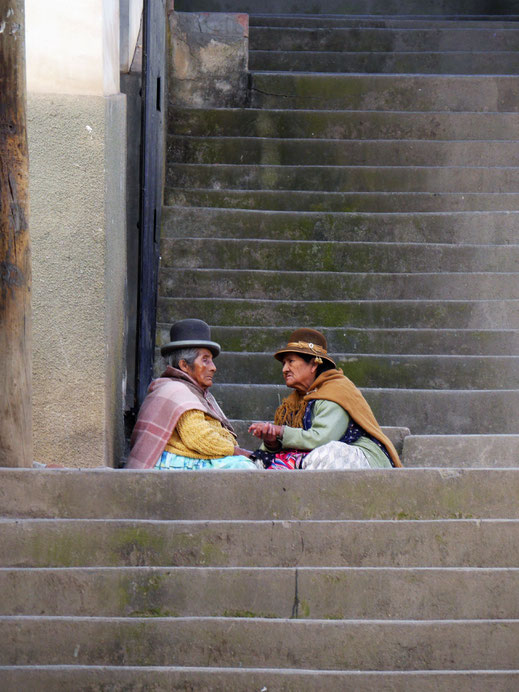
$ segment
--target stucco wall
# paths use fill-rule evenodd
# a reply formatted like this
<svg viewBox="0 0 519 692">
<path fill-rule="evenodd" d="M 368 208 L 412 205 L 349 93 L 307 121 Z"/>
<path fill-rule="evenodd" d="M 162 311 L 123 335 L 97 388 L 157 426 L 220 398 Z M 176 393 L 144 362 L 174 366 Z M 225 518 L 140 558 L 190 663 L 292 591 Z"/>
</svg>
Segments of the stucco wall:
<svg viewBox="0 0 519 692">
<path fill-rule="evenodd" d="M 119 70 L 119 0 L 26 0 L 28 123 L 30 170 L 30 226 L 33 255 L 33 432 L 35 461 L 73 466 L 116 465 L 123 453 L 126 322 L 126 97 L 120 93 Z"/>
<path fill-rule="evenodd" d="M 31 233 L 33 245 L 33 310 L 34 316 L 33 431 L 35 460 L 45 463 L 62 463 L 69 466 L 94 466 L 113 463 L 120 455 L 122 443 L 122 409 L 124 325 L 125 258 L 125 96 L 85 96 L 28 94 L 28 125 L 30 161 Z"/>
<path fill-rule="evenodd" d="M 131 66 L 135 51 L 140 29 L 143 6 L 143 0 L 120 0 L 119 8 L 120 16 L 120 72 L 125 73 L 130 71 Z"/>
<path fill-rule="evenodd" d="M 105 238 L 106 248 L 104 265 L 105 279 L 105 293 L 104 297 L 105 313 L 104 333 L 105 343 L 105 390 L 107 435 L 105 445 L 105 463 L 117 465 L 124 453 L 124 417 L 127 364 L 126 363 L 126 346 L 128 314 L 127 293 L 128 282 L 126 205 L 128 176 L 126 171 L 127 151 L 127 100 L 125 95 L 120 94 L 117 96 L 105 97 L 105 130 L 104 153 L 105 188 Z"/>
<path fill-rule="evenodd" d="M 60 93 L 94 95 L 119 94 L 119 0 L 25 0 L 26 16 L 26 42 L 27 88 L 29 93 Z"/>
</svg>

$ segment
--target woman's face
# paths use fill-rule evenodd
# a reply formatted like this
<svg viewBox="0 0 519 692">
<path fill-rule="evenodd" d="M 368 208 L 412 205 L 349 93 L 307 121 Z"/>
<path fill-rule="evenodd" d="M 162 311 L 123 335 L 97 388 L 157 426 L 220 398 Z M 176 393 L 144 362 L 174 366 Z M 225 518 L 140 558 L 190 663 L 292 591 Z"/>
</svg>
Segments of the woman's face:
<svg viewBox="0 0 519 692">
<path fill-rule="evenodd" d="M 308 362 L 303 358 L 295 353 L 288 353 L 283 358 L 283 367 L 282 372 L 287 386 L 306 393 L 315 379 L 315 375 L 317 368 L 317 364 L 313 360 Z"/>
<path fill-rule="evenodd" d="M 188 372 L 191 376 L 204 390 L 212 386 L 214 373 L 216 372 L 216 366 L 214 365 L 212 352 L 205 348 L 200 348 L 197 356 L 192 365 L 189 367 L 185 361 L 181 361 L 180 366 L 185 365 L 186 368 L 181 367 L 181 369 Z"/>
</svg>

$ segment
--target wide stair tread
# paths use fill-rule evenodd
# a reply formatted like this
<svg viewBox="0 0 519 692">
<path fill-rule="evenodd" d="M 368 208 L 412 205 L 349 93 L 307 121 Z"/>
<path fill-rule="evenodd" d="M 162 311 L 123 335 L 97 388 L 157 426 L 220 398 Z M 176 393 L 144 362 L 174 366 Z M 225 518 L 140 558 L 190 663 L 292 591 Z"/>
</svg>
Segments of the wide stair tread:
<svg viewBox="0 0 519 692">
<path fill-rule="evenodd" d="M 514 28 L 514 22 L 519 21 L 519 15 L 515 14 L 471 14 L 467 15 L 457 14 L 432 15 L 423 13 L 415 15 L 408 15 L 382 14 L 378 15 L 368 14 L 359 15 L 349 14 L 330 14 L 324 15 L 312 14 L 294 14 L 286 13 L 272 14 L 250 13 L 249 18 L 249 26 L 260 28 L 280 27 L 292 29 L 301 28 L 319 29 L 323 28 L 327 30 L 341 28 L 407 29 L 476 28 L 495 28 L 499 29 Z"/>
<path fill-rule="evenodd" d="M 87 686 L 136 686 L 148 689 L 152 686 L 172 692 L 185 692 L 186 688 L 195 690 L 220 689 L 229 692 L 239 692 L 251 686 L 255 689 L 270 688 L 286 689 L 291 687 L 299 692 L 314 692 L 317 686 L 324 691 L 335 691 L 337 687 L 358 692 L 385 692 L 390 685 L 422 692 L 451 692 L 453 688 L 461 692 L 478 692 L 490 689 L 494 692 L 508 692 L 519 684 L 519 671 L 453 671 L 365 672 L 345 671 L 254 668 L 191 667 L 163 666 L 148 667 L 130 666 L 90 666 L 86 667 L 70 666 L 42 666 L 16 667 L 0 666 L 5 692 L 16 692 L 36 686 L 40 689 L 55 692 L 63 689 L 63 685 L 74 686 L 81 684 Z"/>
<path fill-rule="evenodd" d="M 440 191 L 436 192 L 372 191 L 342 192 L 299 190 L 253 190 L 198 188 L 168 188 L 165 195 L 165 202 L 167 206 L 212 207 L 233 209 L 270 210 L 276 211 L 347 212 L 397 213 L 404 209 L 410 212 L 452 212 L 471 211 L 475 212 L 519 210 L 519 194 L 515 192 L 452 192 Z"/>
<path fill-rule="evenodd" d="M 203 315 L 211 314 L 213 323 L 226 326 L 241 326 L 244 330 L 250 325 L 268 328 L 273 324 L 285 324 L 289 332 L 308 319 L 309 314 L 313 316 L 312 323 L 327 327 L 334 327 L 339 323 L 356 328 L 445 328 L 510 329 L 510 325 L 517 325 L 519 317 L 519 301 L 515 299 L 508 300 L 486 299 L 399 299 L 323 300 L 308 299 L 289 302 L 285 299 L 224 298 L 182 297 L 169 298 L 161 296 L 158 302 L 158 321 L 170 323 L 185 316 L 187 310 L 192 317 L 203 319 Z"/>
<path fill-rule="evenodd" d="M 257 51 L 250 51 L 250 68 L 255 71 L 263 71 L 282 70 L 290 72 L 342 73 L 411 74 L 467 74 L 512 75 L 517 74 L 519 63 L 517 52 L 507 51 L 482 52 L 462 51 L 414 52 L 410 51 L 392 52 L 380 52 L 358 51 L 354 52 L 310 51 Z"/>
<path fill-rule="evenodd" d="M 268 72 L 251 72 L 252 106 L 259 107 L 293 109 L 387 110 L 422 111 L 448 111 L 517 112 L 518 104 L 514 94 L 516 76 L 484 75 L 451 75 L 423 74 L 419 75 L 310 73 Z"/>
<path fill-rule="evenodd" d="M 0 469 L 0 594 L 0 672 L 3 690 L 84 688 L 91 686 L 160 686 L 170 689 L 241 689 L 256 685 L 295 685 L 298 690 L 329 689 L 381 690 L 391 683 L 418 690 L 448 690 L 453 683 L 461 690 L 510 689 L 516 678 L 516 645 L 519 623 L 517 603 L 519 526 L 518 504 L 519 469 L 421 469 L 290 474 L 233 472 L 182 474 L 104 470 L 62 470 Z"/>
<path fill-rule="evenodd" d="M 171 135 L 183 135 L 205 137 L 272 137 L 285 141 L 292 138 L 322 139 L 369 140 L 411 139 L 435 141 L 492 140 L 504 139 L 514 142 L 519 124 L 519 113 L 509 112 L 432 111 L 428 112 L 388 110 L 323 110 L 250 108 L 244 109 L 216 108 L 183 109 L 171 108 L 168 117 L 168 130 Z"/>
<path fill-rule="evenodd" d="M 288 268 L 292 271 L 333 272 L 388 272 L 397 273 L 430 272 L 467 272 L 514 273 L 519 264 L 519 244 L 505 245 L 400 242 L 396 243 L 377 241 L 308 241 L 261 239 L 212 239 L 210 245 L 205 238 L 188 237 L 184 239 L 178 238 L 163 238 L 161 245 L 162 266 L 170 268 L 210 268 L 282 271 Z"/>
<path fill-rule="evenodd" d="M 319 28 L 297 27 L 260 27 L 252 25 L 249 38 L 249 49 L 278 52 L 285 50 L 289 51 L 388 52 L 449 52 L 472 51 L 478 53 L 516 51 L 519 40 L 519 33 L 515 24 L 503 23 L 499 28 L 494 25 L 490 27 L 486 24 L 475 26 L 462 25 L 418 27 L 411 25 L 404 28 L 386 27 L 381 28 L 358 26 L 354 28 L 333 27 Z"/>
<path fill-rule="evenodd" d="M 516 50 L 519 40 L 519 33 L 515 24 L 503 23 L 501 27 L 489 27 L 482 23 L 478 28 L 461 23 L 438 27 L 379 28 L 358 26 L 351 28 L 261 27 L 251 26 L 249 67 L 254 71 L 272 71 L 350 73 L 465 74 L 517 74 L 518 64 Z"/>
<path fill-rule="evenodd" d="M 438 329 L 359 327 L 331 328 L 318 325 L 319 329 L 326 337 L 331 353 L 370 354 L 396 354 L 470 356 L 508 356 L 519 351 L 519 330 L 505 329 Z M 266 329 L 261 326 L 250 326 L 245 330 L 240 326 L 214 326 L 211 334 L 218 343 L 226 343 L 228 350 L 241 353 L 274 353 L 290 326 L 279 326 Z M 156 341 L 158 346 L 168 343 L 170 336 L 168 323 L 158 323 Z"/>
<path fill-rule="evenodd" d="M 429 0 L 374 0 L 322 0 L 318 4 L 311 0 L 292 0 L 283 4 L 283 12 L 280 13 L 280 6 L 278 0 L 264 0 L 259 7 L 256 0 L 176 0 L 175 9 L 179 11 L 211 11 L 244 12 L 255 14 L 280 16 L 323 16 L 337 15 L 364 16 L 369 15 L 421 17 L 426 16 L 437 18 L 447 16 L 468 18 L 478 15 L 488 17 L 494 14 L 503 17 L 519 14 L 519 6 L 516 0 L 494 0 L 491 6 L 484 0 L 472 0 L 469 4 L 464 0 L 449 0 L 443 3 L 439 3 Z"/>
<path fill-rule="evenodd" d="M 499 212 L 395 212 L 391 213 L 365 212 L 319 212 L 256 210 L 209 207 L 194 207 L 170 206 L 163 209 L 163 238 L 208 238 L 219 240 L 224 238 L 274 240 L 281 238 L 288 241 L 330 241 L 415 243 L 430 242 L 455 244 L 497 245 L 516 244 L 519 213 L 507 210 Z"/>
<path fill-rule="evenodd" d="M 0 578 L 6 580 L 2 592 L 11 614 L 0 617 L 3 641 L 7 640 L 34 665 L 12 667 L 13 658 L 3 658 L 6 680 L 30 679 L 29 675 L 65 680 L 79 663 L 91 674 L 102 664 L 106 676 L 115 676 L 121 666 L 152 665 L 154 674 L 166 666 L 198 668 L 184 673 L 200 679 L 199 658 L 212 642 L 227 637 L 227 648 L 220 645 L 218 666 L 230 666 L 219 674 L 230 676 L 237 652 L 253 668 L 285 667 L 284 654 L 274 655 L 268 646 L 260 657 L 253 643 L 268 637 L 273 648 L 281 637 L 289 647 L 302 635 L 312 639 L 318 631 L 327 644 L 325 656 L 317 649 L 295 655 L 292 665 L 323 670 L 350 668 L 355 670 L 396 668 L 365 643 L 367 637 L 380 636 L 409 653 L 395 667 L 423 678 L 416 668 L 451 668 L 454 654 L 457 667 L 471 668 L 482 641 L 489 647 L 488 681 L 492 676 L 490 663 L 493 647 L 501 646 L 500 668 L 511 664 L 506 657 L 517 627 L 514 610 L 517 569 L 508 566 L 516 551 L 499 548 L 505 536 L 517 542 L 519 522 L 476 519 L 419 521 L 402 518 L 419 510 L 421 516 L 435 515 L 454 488 L 472 490 L 468 506 L 461 498 L 455 512 L 461 514 L 477 507 L 478 516 L 485 516 L 498 501 L 502 515 L 516 507 L 512 499 L 516 474 L 499 473 L 504 485 L 473 473 L 443 477 L 436 472 L 413 476 L 403 471 L 401 477 L 430 499 L 428 508 L 408 491 L 398 495 L 415 506 L 399 505 L 399 521 L 276 521 L 240 523 L 145 522 L 60 520 L 4 520 L 3 535 L 17 548 L 3 553 L 11 563 L 36 544 L 27 532 L 48 532 L 39 539 L 55 563 L 74 553 L 80 564 L 103 562 L 93 548 L 149 564 L 155 550 L 158 567 L 36 569 L 2 568 Z M 124 496 L 138 510 L 128 491 L 133 484 L 161 487 L 163 479 L 125 473 L 122 479 L 106 473 L 43 472 L 31 491 L 30 508 L 50 506 L 48 493 L 69 498 L 68 509 L 62 503 L 61 512 L 82 512 L 79 501 L 86 483 L 104 493 L 116 492 L 120 503 L 106 505 L 121 514 Z M 299 567 L 163 567 L 160 554 L 165 536 L 180 532 L 178 558 L 197 559 L 196 544 L 202 564 L 213 563 L 235 543 L 236 559 L 248 560 L 243 551 L 248 544 L 251 560 L 272 559 L 281 548 Z M 21 508 L 15 495 L 23 491 L 23 472 L 4 473 L 2 487 L 7 490 L 1 511 Z M 361 560 L 365 567 L 302 567 L 322 558 L 327 545 L 342 562 L 341 551 L 349 550 L 349 563 Z M 285 515 L 291 500 L 281 477 L 266 475 L 271 501 L 277 497 Z M 393 483 L 397 475 L 362 473 L 353 477 L 361 504 L 364 482 Z M 197 478 L 167 480 L 165 493 L 172 491 L 188 501 Z M 216 474 L 210 484 L 214 507 L 221 506 L 221 488 L 229 488 L 226 474 Z M 445 657 L 448 645 L 465 638 L 465 631 L 475 643 L 450 647 L 450 665 Z M 350 551 L 357 543 L 356 534 L 373 547 L 368 555 L 359 543 L 356 559 Z M 426 650 L 435 649 L 434 657 L 412 654 L 418 640 Z M 157 637 L 167 637 L 169 654 L 151 643 Z M 159 511 L 164 511 L 163 497 L 145 493 Z M 200 642 L 189 649 L 171 645 L 176 639 Z M 344 474 L 335 474 L 326 486 L 342 495 L 336 483 Z M 41 597 L 34 605 L 23 594 L 23 586 Z M 207 516 L 210 512 L 207 494 L 197 508 Z M 407 559 L 421 567 L 395 567 L 395 553 L 404 565 Z M 352 637 L 349 655 L 344 656 L 343 636 Z M 139 643 L 149 637 L 150 647 L 136 646 L 136 627 L 140 634 Z M 380 594 L 381 602 L 362 596 L 372 591 Z M 53 646 L 44 647 L 45 633 L 52 633 Z M 116 654 L 115 642 L 124 642 L 125 654 Z M 212 674 L 213 660 L 205 658 L 206 674 Z M 488 561 L 493 567 L 460 567 Z M 209 582 L 218 594 L 219 603 L 210 595 Z M 378 545 L 386 547 L 387 568 Z M 504 502 L 503 489 L 510 491 L 510 503 Z M 476 539 L 481 546 L 477 555 L 471 547 Z M 236 474 L 248 485 L 251 476 Z M 498 491 L 489 504 L 488 490 Z M 495 568 L 499 553 L 504 567 Z M 100 637 L 105 642 L 101 650 L 95 643 Z M 189 593 L 199 593 L 195 606 Z M 305 492 L 308 509 L 313 501 Z M 103 589 L 115 600 L 103 598 Z M 298 503 L 298 488 L 291 502 Z M 126 595 L 121 613 L 121 592 Z M 153 507 L 141 508 L 148 516 Z M 431 539 L 438 550 L 430 552 Z M 486 506 L 481 490 L 486 487 Z M 165 548 L 170 555 L 174 543 Z M 457 613 L 448 607 L 455 602 Z M 205 546 L 212 540 L 212 552 Z M 74 598 L 80 588 L 81 600 Z M 440 637 L 444 648 L 436 646 Z"/>
<path fill-rule="evenodd" d="M 168 137 L 168 155 L 171 163 L 199 164 L 270 165 L 307 165 L 310 161 L 319 162 L 319 166 L 415 166 L 500 167 L 514 167 L 519 161 L 519 143 L 509 140 L 475 140 L 441 141 L 418 139 L 385 140 L 381 139 L 332 139 L 303 138 L 281 139 L 277 137 L 204 137 L 177 135 Z"/>
<path fill-rule="evenodd" d="M 382 166 L 312 165 L 222 164 L 170 163 L 167 169 L 165 194 L 169 195 L 169 189 L 215 190 L 225 192 L 234 190 L 247 191 L 295 191 L 348 193 L 362 192 L 381 193 L 390 192 L 425 193 L 517 193 L 519 179 L 519 168 L 508 166 L 491 167 L 487 166 Z"/>
</svg>

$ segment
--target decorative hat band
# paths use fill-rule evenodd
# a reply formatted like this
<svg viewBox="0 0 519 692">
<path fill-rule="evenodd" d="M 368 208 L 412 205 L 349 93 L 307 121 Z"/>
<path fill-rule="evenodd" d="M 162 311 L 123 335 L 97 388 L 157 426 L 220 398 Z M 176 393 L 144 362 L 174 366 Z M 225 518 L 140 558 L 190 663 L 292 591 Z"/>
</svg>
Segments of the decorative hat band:
<svg viewBox="0 0 519 692">
<path fill-rule="evenodd" d="M 336 366 L 332 358 L 328 355 L 326 337 L 316 330 L 302 328 L 296 330 L 289 336 L 289 340 L 286 346 L 275 353 L 274 356 L 278 361 L 283 362 L 285 355 L 290 352 L 312 356 L 316 364 L 322 364 L 324 359 L 335 368 Z"/>
<path fill-rule="evenodd" d="M 327 355 L 327 350 L 316 344 L 300 341 L 298 342 L 290 342 L 287 344 L 287 348 L 291 347 L 302 348 L 308 349 L 317 354 Z"/>
</svg>

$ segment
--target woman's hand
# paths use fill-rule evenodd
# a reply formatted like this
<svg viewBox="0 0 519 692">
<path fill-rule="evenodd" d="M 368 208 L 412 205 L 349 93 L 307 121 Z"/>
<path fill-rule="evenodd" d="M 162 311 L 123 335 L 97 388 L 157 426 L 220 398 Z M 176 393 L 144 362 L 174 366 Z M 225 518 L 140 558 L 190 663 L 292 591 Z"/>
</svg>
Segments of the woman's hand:
<svg viewBox="0 0 519 692">
<path fill-rule="evenodd" d="M 249 433 L 263 440 L 268 446 L 272 446 L 282 437 L 283 427 L 272 423 L 267 422 L 263 423 L 253 423 L 249 428 Z"/>
</svg>

